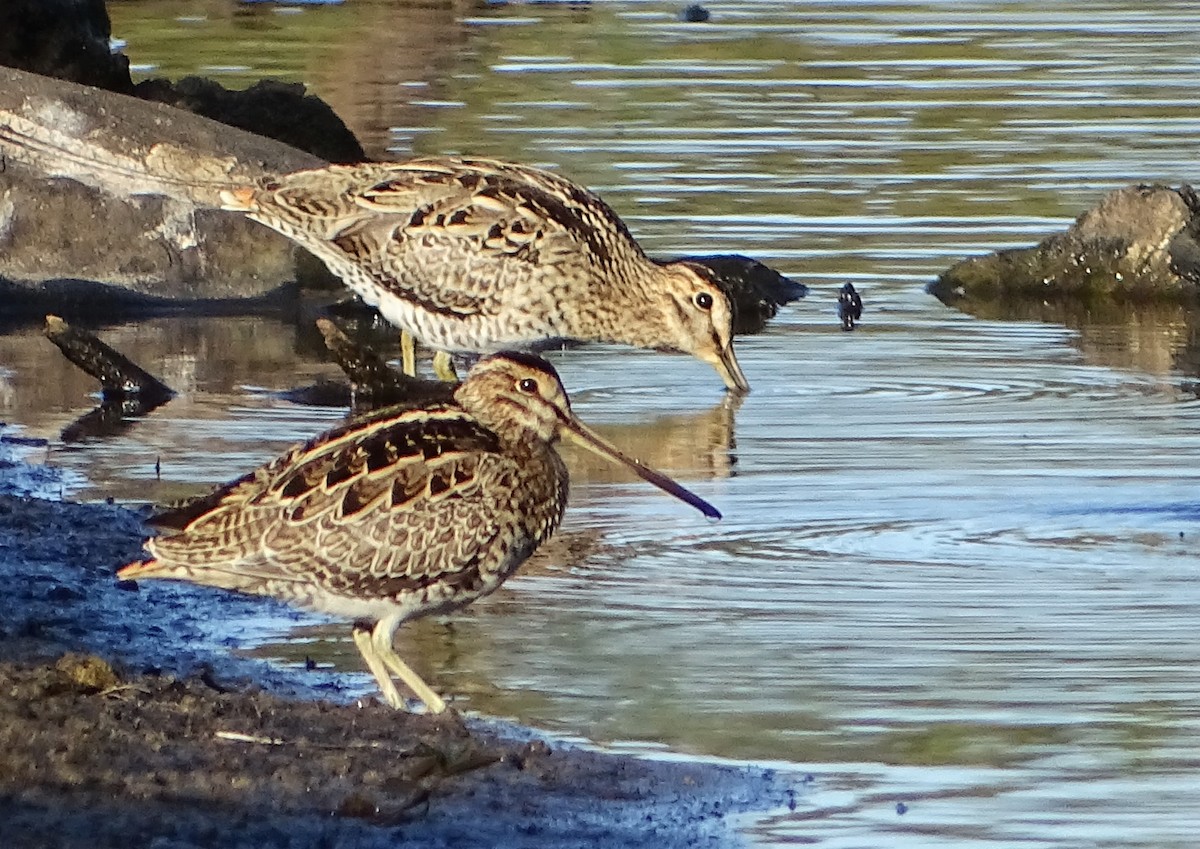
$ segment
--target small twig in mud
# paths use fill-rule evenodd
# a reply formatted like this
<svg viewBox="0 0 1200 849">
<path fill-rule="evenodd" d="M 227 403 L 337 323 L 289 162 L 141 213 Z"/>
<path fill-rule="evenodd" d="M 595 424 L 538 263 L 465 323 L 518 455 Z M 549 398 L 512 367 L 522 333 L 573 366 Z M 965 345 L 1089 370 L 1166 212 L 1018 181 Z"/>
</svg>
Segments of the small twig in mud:
<svg viewBox="0 0 1200 849">
<path fill-rule="evenodd" d="M 143 688 L 133 684 L 122 684 L 109 687 L 96 694 L 101 697 L 106 697 L 118 695 L 131 691 L 144 695 L 149 695 L 149 691 Z"/>
<path fill-rule="evenodd" d="M 59 316 L 47 315 L 44 333 L 62 352 L 69 361 L 101 382 L 105 397 L 120 398 L 135 396 L 146 406 L 157 406 L 172 397 L 175 393 L 169 387 L 89 332 L 73 327 Z"/>
<path fill-rule="evenodd" d="M 395 749 L 377 741 L 349 741 L 343 744 L 306 741 L 288 741 L 281 738 L 230 731 L 218 730 L 213 733 L 216 738 L 233 742 L 272 746 L 294 745 L 303 747 L 330 750 L 363 749 L 379 749 L 396 752 L 395 772 L 391 780 L 392 791 L 385 800 L 366 792 L 354 792 L 341 801 L 337 809 L 338 815 L 365 819 L 381 823 L 399 823 L 422 805 L 428 805 L 433 795 L 445 781 L 461 774 L 501 762 L 504 758 L 494 752 L 484 751 L 469 742 L 442 749 L 423 742 L 403 749 Z"/>
<path fill-rule="evenodd" d="M 494 764 L 502 760 L 500 756 L 490 752 L 484 752 L 470 742 L 445 748 L 439 748 L 423 742 L 405 748 L 396 748 L 378 741 L 347 741 L 343 743 L 321 743 L 310 740 L 292 741 L 281 738 L 231 731 L 219 730 L 214 732 L 215 737 L 230 741 L 275 746 L 295 745 L 300 747 L 328 750 L 343 750 L 366 749 L 391 751 L 400 759 L 407 762 L 405 778 L 412 781 L 425 779 L 434 774 L 442 778 L 467 772 Z"/>
<path fill-rule="evenodd" d="M 278 746 L 287 744 L 285 740 L 278 738 L 273 738 L 236 732 L 219 730 L 214 733 L 215 737 L 236 742 L 242 742 Z"/>
<path fill-rule="evenodd" d="M 426 748 L 424 744 L 400 749 L 396 749 L 377 741 L 349 741 L 345 743 L 316 743 L 307 740 L 302 742 L 290 741 L 280 738 L 262 736 L 232 731 L 219 730 L 213 733 L 218 738 L 238 742 L 243 742 L 277 746 L 286 745 L 297 745 L 328 750 L 363 749 L 380 749 L 393 751 L 401 757 L 411 757 L 424 753 Z"/>
</svg>

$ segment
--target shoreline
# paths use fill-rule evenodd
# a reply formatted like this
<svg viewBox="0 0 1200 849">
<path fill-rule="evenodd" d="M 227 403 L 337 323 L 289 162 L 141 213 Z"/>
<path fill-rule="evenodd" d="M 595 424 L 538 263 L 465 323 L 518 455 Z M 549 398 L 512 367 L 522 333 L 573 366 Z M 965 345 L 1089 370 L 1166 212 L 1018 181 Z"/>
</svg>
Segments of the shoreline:
<svg viewBox="0 0 1200 849">
<path fill-rule="evenodd" d="M 0 704 L 0 743 L 7 755 L 0 771 L 0 844 L 33 847 L 216 846 L 303 847 L 354 846 L 557 847 L 609 845 L 658 847 L 741 846 L 738 821 L 793 806 L 804 779 L 770 769 L 603 753 L 555 741 L 535 730 L 489 718 L 397 713 L 373 698 L 348 703 L 337 673 L 306 673 L 214 651 L 206 645 L 204 619 L 251 613 L 267 601 L 230 594 L 198 593 L 185 585 L 157 595 L 155 605 L 137 604 L 137 589 L 112 577 L 116 567 L 139 554 L 145 530 L 138 512 L 117 505 L 73 503 L 5 493 L 20 474 L 45 484 L 53 476 L 0 455 Z"/>
</svg>

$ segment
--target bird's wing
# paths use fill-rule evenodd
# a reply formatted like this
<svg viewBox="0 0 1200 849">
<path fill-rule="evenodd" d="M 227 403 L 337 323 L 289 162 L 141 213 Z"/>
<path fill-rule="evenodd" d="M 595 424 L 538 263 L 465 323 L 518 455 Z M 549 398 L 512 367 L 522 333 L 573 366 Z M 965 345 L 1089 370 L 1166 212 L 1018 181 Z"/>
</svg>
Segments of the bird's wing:
<svg viewBox="0 0 1200 849">
<path fill-rule="evenodd" d="M 461 316 L 497 313 L 505 291 L 534 279 L 542 267 L 573 278 L 598 279 L 639 249 L 616 214 L 595 195 L 554 174 L 519 165 L 481 160 L 434 158 L 406 162 L 340 166 L 283 176 L 245 197 L 250 216 L 277 229 L 314 251 L 342 276 L 365 273 L 377 286 L 430 310 Z"/>
<path fill-rule="evenodd" d="M 224 487 L 206 499 L 208 509 L 189 519 L 178 533 L 153 540 L 148 544 L 159 574 L 184 571 L 189 580 L 253 592 L 269 582 L 315 583 L 332 592 L 354 588 L 352 595 L 399 594 L 475 567 L 479 546 L 489 543 L 497 531 L 487 523 L 494 506 L 484 503 L 480 477 L 506 465 L 495 435 L 456 407 L 444 405 L 421 410 L 384 410 L 327 433 Z M 471 527 L 474 534 L 462 534 L 463 527 Z"/>
</svg>

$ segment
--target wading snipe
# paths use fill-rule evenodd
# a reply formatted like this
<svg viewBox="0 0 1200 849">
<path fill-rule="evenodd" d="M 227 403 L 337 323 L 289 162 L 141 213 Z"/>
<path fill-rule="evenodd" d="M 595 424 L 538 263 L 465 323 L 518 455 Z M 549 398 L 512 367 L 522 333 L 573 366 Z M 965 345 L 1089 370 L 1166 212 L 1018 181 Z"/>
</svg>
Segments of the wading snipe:
<svg viewBox="0 0 1200 849">
<path fill-rule="evenodd" d="M 576 420 L 555 370 L 539 357 L 505 352 L 479 361 L 455 392 L 453 402 L 384 409 L 330 431 L 180 510 L 160 516 L 158 523 L 178 531 L 146 542 L 150 558 L 123 567 L 120 578 L 168 578 L 273 597 L 355 620 L 354 639 L 388 703 L 398 709 L 404 705 L 390 674 L 395 674 L 436 714 L 446 704 L 393 652 L 393 635 L 401 623 L 417 617 L 449 611 L 495 591 L 558 526 L 567 501 L 568 473 L 555 445 L 563 437 L 630 467 L 644 479 L 717 519 L 716 509 L 669 478 L 630 459 Z"/>
<path fill-rule="evenodd" d="M 593 193 L 556 174 L 527 166 L 490 160 L 438 157 L 399 162 L 336 166 L 261 178 L 256 186 L 221 191 L 222 204 L 278 231 L 320 257 L 333 273 L 389 321 L 439 351 L 486 352 L 506 348 L 528 348 L 559 340 L 610 342 L 690 354 L 711 365 L 731 390 L 749 390 L 732 345 L 733 310 L 707 267 L 691 261 L 657 262 L 648 258 L 616 213 Z"/>
</svg>

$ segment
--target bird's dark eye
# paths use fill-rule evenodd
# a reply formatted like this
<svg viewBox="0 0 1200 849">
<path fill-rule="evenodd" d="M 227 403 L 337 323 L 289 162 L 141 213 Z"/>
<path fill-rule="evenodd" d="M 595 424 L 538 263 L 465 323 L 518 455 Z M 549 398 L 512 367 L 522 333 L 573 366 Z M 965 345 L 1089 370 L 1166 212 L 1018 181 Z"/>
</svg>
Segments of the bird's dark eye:
<svg viewBox="0 0 1200 849">
<path fill-rule="evenodd" d="M 707 292 L 699 292 L 694 297 L 694 303 L 700 310 L 710 310 L 714 303 L 712 295 Z"/>
<path fill-rule="evenodd" d="M 518 387 L 521 392 L 528 394 L 536 394 L 538 391 L 538 386 L 537 381 L 531 378 L 526 378 L 519 381 Z"/>
</svg>

